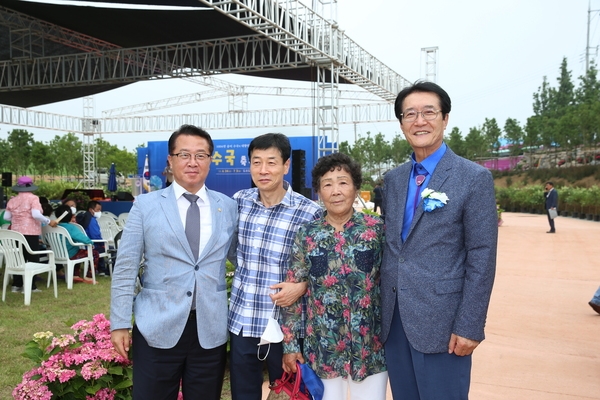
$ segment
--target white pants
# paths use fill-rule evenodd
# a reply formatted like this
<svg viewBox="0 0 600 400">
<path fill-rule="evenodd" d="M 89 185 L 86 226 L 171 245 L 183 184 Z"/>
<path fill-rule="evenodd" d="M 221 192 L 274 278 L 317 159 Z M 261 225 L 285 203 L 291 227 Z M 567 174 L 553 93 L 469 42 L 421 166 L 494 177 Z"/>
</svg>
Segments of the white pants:
<svg viewBox="0 0 600 400">
<path fill-rule="evenodd" d="M 323 400 L 386 400 L 386 396 L 388 377 L 388 372 L 386 371 L 368 377 L 360 382 L 355 382 L 349 377 L 346 379 L 339 377 L 331 379 L 322 379 L 324 386 L 324 393 Z"/>
</svg>

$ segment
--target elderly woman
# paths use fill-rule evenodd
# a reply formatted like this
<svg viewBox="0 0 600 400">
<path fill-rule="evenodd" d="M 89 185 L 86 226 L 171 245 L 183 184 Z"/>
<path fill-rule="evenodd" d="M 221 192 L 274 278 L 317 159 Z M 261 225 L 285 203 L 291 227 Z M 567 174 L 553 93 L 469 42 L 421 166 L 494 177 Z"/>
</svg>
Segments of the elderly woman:
<svg viewBox="0 0 600 400">
<path fill-rule="evenodd" d="M 40 203 L 39 197 L 32 193 L 38 189 L 30 176 L 22 176 L 17 180 L 17 184 L 11 188 L 17 195 L 9 200 L 3 218 L 11 223 L 11 229 L 24 235 L 27 242 L 32 250 L 36 251 L 40 249 L 39 240 L 41 233 L 41 225 L 47 225 L 56 226 L 57 222 L 51 220 L 42 214 L 42 207 Z M 23 276 L 14 274 L 11 292 L 23 292 Z M 24 257 L 29 262 L 39 262 L 39 255 L 25 253 Z M 42 291 L 37 288 L 33 280 L 32 287 L 32 292 L 38 292 Z"/>
<path fill-rule="evenodd" d="M 386 367 L 383 346 L 379 339 L 381 330 L 379 277 L 384 235 L 383 221 L 378 217 L 354 211 L 353 205 L 362 182 L 360 165 L 344 154 L 333 154 L 320 158 L 312 172 L 312 183 L 326 209 L 324 217 L 299 228 L 292 250 L 292 265 L 287 275 L 287 282 L 308 282 L 306 323 L 302 321 L 302 301 L 282 310 L 282 329 L 284 333 L 284 347 L 283 367 L 286 372 L 296 372 L 296 361 L 307 362 L 324 383 L 324 400 L 355 399 L 385 400 L 388 375 Z M 305 330 L 303 355 L 300 350 L 298 334 Z"/>
</svg>

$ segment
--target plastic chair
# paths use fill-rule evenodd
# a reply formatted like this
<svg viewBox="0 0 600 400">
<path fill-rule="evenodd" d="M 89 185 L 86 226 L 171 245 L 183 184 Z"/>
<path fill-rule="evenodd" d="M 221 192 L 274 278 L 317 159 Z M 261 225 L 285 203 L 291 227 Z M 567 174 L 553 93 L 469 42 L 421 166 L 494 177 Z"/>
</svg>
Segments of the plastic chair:
<svg viewBox="0 0 600 400">
<path fill-rule="evenodd" d="M 124 212 L 120 214 L 119 215 L 117 219 L 117 223 L 122 231 L 123 228 L 124 229 L 126 222 L 128 218 L 129 213 L 128 212 Z"/>
<path fill-rule="evenodd" d="M 55 260 L 53 252 L 49 250 L 33 251 L 22 234 L 14 231 L 4 230 L 0 230 L 0 250 L 3 254 L 6 261 L 2 293 L 2 301 L 5 302 L 6 290 L 9 279 L 9 275 L 23 275 L 24 304 L 29 306 L 31 302 L 32 286 L 33 277 L 38 274 L 48 272 L 48 278 L 47 287 L 50 287 L 50 280 L 53 279 L 54 293 L 55 298 L 57 298 L 57 284 Z M 47 255 L 48 259 L 48 263 L 26 262 L 23 251 L 33 255 Z"/>
<path fill-rule="evenodd" d="M 54 253 L 55 263 L 65 265 L 65 278 L 68 289 L 72 289 L 73 285 L 74 271 L 75 264 L 83 264 L 84 270 L 84 277 L 87 276 L 88 267 L 91 266 L 92 280 L 93 284 L 96 284 L 95 274 L 95 270 L 93 262 L 93 245 L 86 245 L 88 244 L 74 242 L 65 228 L 58 226 L 54 228 L 47 226 L 43 226 L 42 231 L 44 242 L 48 244 Z M 70 259 L 67 247 L 67 243 L 73 246 L 87 247 L 88 256 L 83 258 L 74 260 Z"/>
<path fill-rule="evenodd" d="M 98 220 L 102 236 L 103 239 L 108 241 L 110 245 L 114 247 L 114 237 L 121 231 L 113 218 L 102 215 Z"/>
<path fill-rule="evenodd" d="M 111 217 L 115 222 L 118 218 L 115 214 L 109 211 L 103 211 L 101 212 L 103 217 Z"/>
<path fill-rule="evenodd" d="M 109 247 L 108 240 L 100 239 L 93 239 L 89 238 L 91 239 L 93 243 L 104 244 L 104 252 L 99 252 L 99 257 L 101 258 L 105 258 L 105 262 L 109 269 L 109 271 L 112 277 L 112 262 L 111 255 L 109 251 Z M 84 228 L 80 225 L 75 223 L 71 223 L 79 229 L 82 233 L 87 235 Z"/>
</svg>

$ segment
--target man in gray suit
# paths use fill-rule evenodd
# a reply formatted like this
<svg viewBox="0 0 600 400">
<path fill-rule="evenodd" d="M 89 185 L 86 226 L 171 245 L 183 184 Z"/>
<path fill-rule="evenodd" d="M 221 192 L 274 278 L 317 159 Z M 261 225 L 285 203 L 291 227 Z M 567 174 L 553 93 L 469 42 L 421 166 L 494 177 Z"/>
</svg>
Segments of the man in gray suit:
<svg viewBox="0 0 600 400">
<path fill-rule="evenodd" d="M 497 238 L 497 218 L 493 179 L 486 169 L 453 153 L 443 141 L 443 134 L 448 122 L 451 103 L 448 94 L 439 86 L 430 82 L 419 82 L 399 92 L 395 105 L 395 112 L 404 135 L 414 151 L 410 161 L 385 174 L 383 208 L 386 212 L 386 242 L 381 270 L 382 330 L 392 394 L 395 400 L 460 400 L 468 398 L 472 352 L 484 338 L 484 327 L 495 273 Z"/>
<path fill-rule="evenodd" d="M 112 342 L 119 353 L 126 358 L 129 350 L 132 307 L 135 321 L 132 334 L 133 352 L 133 399 L 138 400 L 176 400 L 181 380 L 184 399 L 200 398 L 216 400 L 220 398 L 226 360 L 227 324 L 227 287 L 225 277 L 225 262 L 231 248 L 235 251 L 233 240 L 237 231 L 238 219 L 236 202 L 223 194 L 207 189 L 204 183 L 209 170 L 214 146 L 210 135 L 202 129 L 189 125 L 184 125 L 169 138 L 169 160 L 174 176 L 174 182 L 165 189 L 138 196 L 129 215 L 122 237 L 112 280 L 111 301 L 111 318 Z M 144 260 L 142 281 L 144 287 L 134 300 L 135 286 L 142 258 Z"/>
</svg>

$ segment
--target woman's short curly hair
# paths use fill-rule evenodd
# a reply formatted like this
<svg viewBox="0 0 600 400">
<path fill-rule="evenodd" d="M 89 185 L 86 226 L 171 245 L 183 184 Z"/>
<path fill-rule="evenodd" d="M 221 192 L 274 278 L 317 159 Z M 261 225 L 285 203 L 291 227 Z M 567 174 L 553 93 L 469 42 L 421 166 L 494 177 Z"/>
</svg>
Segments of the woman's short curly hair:
<svg viewBox="0 0 600 400">
<path fill-rule="evenodd" d="M 354 187 L 358 190 L 360 189 L 362 182 L 362 178 L 361 165 L 345 154 L 341 153 L 334 153 L 320 158 L 317 162 L 312 171 L 312 186 L 315 191 L 319 192 L 321 179 L 326 173 L 338 169 L 342 169 L 349 173 L 350 173 Z"/>
</svg>

